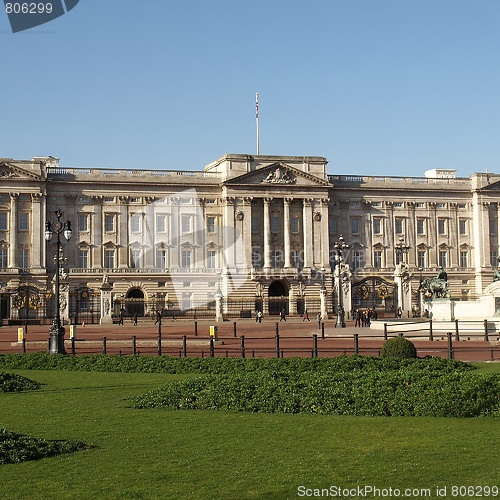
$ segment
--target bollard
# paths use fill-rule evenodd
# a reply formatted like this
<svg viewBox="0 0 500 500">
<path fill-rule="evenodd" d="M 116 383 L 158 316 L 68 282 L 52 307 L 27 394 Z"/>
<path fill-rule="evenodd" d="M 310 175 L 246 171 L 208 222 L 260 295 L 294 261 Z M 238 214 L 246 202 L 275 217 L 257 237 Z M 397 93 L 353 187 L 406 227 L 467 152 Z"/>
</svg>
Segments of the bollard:
<svg viewBox="0 0 500 500">
<path fill-rule="evenodd" d="M 324 339 L 325 339 L 325 325 L 323 321 L 321 324 L 321 338 Z"/>
<path fill-rule="evenodd" d="M 198 324 L 196 320 L 194 323 L 194 335 L 197 336 L 198 336 Z"/>
<path fill-rule="evenodd" d="M 355 354 L 359 354 L 359 334 L 354 334 L 354 348 Z"/>
<path fill-rule="evenodd" d="M 433 341 L 433 333 L 432 320 L 433 319 L 429 320 L 429 340 L 432 341 Z"/>
<path fill-rule="evenodd" d="M 210 338 L 210 357 L 215 357 L 214 344 L 214 339 L 212 335 Z"/>
<path fill-rule="evenodd" d="M 384 340 L 388 340 L 388 327 L 387 323 L 384 323 Z"/>
<path fill-rule="evenodd" d="M 233 324 L 233 334 L 236 339 L 237 336 L 237 325 L 236 320 Z"/>
<path fill-rule="evenodd" d="M 452 336 L 451 332 L 449 332 L 447 333 L 448 341 L 448 357 L 449 359 L 453 359 L 453 351 L 452 340 Z"/>
<path fill-rule="evenodd" d="M 161 343 L 162 339 L 161 335 L 161 331 L 158 332 L 157 343 L 157 355 L 160 356 L 162 355 L 162 347 Z"/>
<path fill-rule="evenodd" d="M 459 320 L 457 319 L 455 319 L 455 327 L 456 341 L 460 341 L 459 328 Z"/>
<path fill-rule="evenodd" d="M 18 343 L 22 343 L 24 338 L 24 330 L 21 326 L 21 328 L 18 328 Z"/>
<path fill-rule="evenodd" d="M 243 336 L 241 336 L 241 357 L 244 358 L 245 358 L 245 337 Z"/>
<path fill-rule="evenodd" d="M 187 357 L 187 337 L 184 335 L 182 338 L 183 353 L 183 357 Z"/>
<path fill-rule="evenodd" d="M 277 336 L 279 333 L 279 324 L 277 321 L 275 325 L 275 330 Z"/>
<path fill-rule="evenodd" d="M 77 329 L 76 325 L 70 325 L 69 333 L 70 335 L 70 339 L 76 338 L 77 334 Z"/>
<path fill-rule="evenodd" d="M 136 347 L 136 337 L 135 334 L 132 338 L 133 355 L 136 355 L 137 354 Z"/>
<path fill-rule="evenodd" d="M 74 355 L 76 354 L 75 345 L 75 337 L 72 337 L 71 340 L 71 354 Z"/>
<path fill-rule="evenodd" d="M 107 340 L 106 336 L 103 336 L 103 341 L 102 354 L 106 355 L 107 347 Z"/>
<path fill-rule="evenodd" d="M 22 351 L 25 355 L 26 351 L 26 340 L 27 339 L 23 338 L 22 343 Z"/>
<path fill-rule="evenodd" d="M 280 348 L 280 339 L 279 334 L 277 331 L 275 337 L 275 342 L 276 358 L 279 358 L 280 356 L 280 352 L 279 354 Z"/>
<path fill-rule="evenodd" d="M 318 356 L 318 347 L 317 342 L 318 338 L 317 334 L 313 334 L 313 358 L 317 358 Z"/>
<path fill-rule="evenodd" d="M 485 341 L 489 341 L 488 328 L 487 320 L 485 318 L 484 323 L 484 339 Z"/>
</svg>

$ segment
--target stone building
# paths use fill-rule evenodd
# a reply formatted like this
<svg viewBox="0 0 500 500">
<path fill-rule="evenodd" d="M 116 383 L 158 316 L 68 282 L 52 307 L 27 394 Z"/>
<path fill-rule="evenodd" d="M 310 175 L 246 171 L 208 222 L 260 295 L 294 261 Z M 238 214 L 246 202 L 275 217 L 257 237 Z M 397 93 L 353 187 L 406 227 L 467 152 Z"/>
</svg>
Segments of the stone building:
<svg viewBox="0 0 500 500">
<path fill-rule="evenodd" d="M 423 177 L 388 177 L 327 174 L 327 159 L 320 157 L 257 156 L 229 154 L 207 165 L 202 171 L 128 170 L 61 167 L 55 157 L 38 157 L 25 161 L 0 158 L 0 253 L 1 317 L 6 321 L 40 321 L 53 316 L 56 247 L 54 241 L 44 242 L 44 223 L 55 220 L 55 211 L 60 208 L 72 225 L 73 237 L 62 245 L 61 263 L 62 317 L 72 321 L 111 321 L 121 314 L 152 317 L 160 308 L 166 316 L 229 317 L 248 316 L 261 309 L 265 316 L 283 311 L 291 314 L 323 312 L 324 316 L 337 312 L 340 288 L 342 305 L 348 310 L 358 307 L 369 308 L 391 315 L 401 306 L 405 315 L 419 315 L 423 305 L 418 286 L 423 278 L 435 276 L 441 267 L 446 269 L 452 298 L 464 300 L 475 299 L 492 280 L 500 245 L 500 175 L 477 173 L 468 178 L 457 178 L 454 170 L 428 170 Z M 342 252 L 336 250 L 343 239 L 350 247 Z"/>
</svg>

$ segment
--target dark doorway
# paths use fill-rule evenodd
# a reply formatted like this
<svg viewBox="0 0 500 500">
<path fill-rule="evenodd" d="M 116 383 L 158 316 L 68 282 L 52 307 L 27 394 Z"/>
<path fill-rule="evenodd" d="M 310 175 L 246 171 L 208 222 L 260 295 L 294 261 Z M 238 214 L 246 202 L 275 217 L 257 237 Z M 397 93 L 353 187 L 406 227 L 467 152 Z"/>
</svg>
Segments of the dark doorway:
<svg viewBox="0 0 500 500">
<path fill-rule="evenodd" d="M 145 312 L 144 294 L 142 290 L 137 288 L 135 288 L 128 291 L 126 297 L 126 315 L 133 317 L 136 313 L 139 317 L 143 317 Z"/>
<path fill-rule="evenodd" d="M 289 289 L 288 285 L 284 282 L 280 280 L 276 280 L 271 283 L 268 290 L 268 307 L 269 315 L 279 315 L 284 308 L 287 315 L 289 312 L 289 303 L 288 301 Z"/>
</svg>

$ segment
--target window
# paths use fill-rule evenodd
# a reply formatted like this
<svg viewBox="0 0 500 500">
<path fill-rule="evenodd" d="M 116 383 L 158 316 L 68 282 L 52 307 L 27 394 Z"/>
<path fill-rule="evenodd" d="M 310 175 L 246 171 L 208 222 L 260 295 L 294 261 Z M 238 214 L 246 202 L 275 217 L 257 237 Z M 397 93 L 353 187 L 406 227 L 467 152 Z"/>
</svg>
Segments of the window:
<svg viewBox="0 0 500 500">
<path fill-rule="evenodd" d="M 437 203 L 437 208 L 440 209 L 446 208 L 446 204 L 444 203 Z"/>
<path fill-rule="evenodd" d="M 0 231 L 7 231 L 8 229 L 8 220 L 7 213 L 3 212 L 1 213 L 0 214 Z"/>
<path fill-rule="evenodd" d="M 256 216 L 252 216 L 251 219 L 251 229 L 253 234 L 258 234 L 259 232 L 259 218 Z"/>
<path fill-rule="evenodd" d="M 445 268 L 447 267 L 447 256 L 448 252 L 445 250 L 440 250 L 439 253 L 439 266 Z"/>
<path fill-rule="evenodd" d="M 332 217 L 330 217 L 329 220 L 329 228 L 330 234 L 335 235 L 337 234 L 337 219 Z"/>
<path fill-rule="evenodd" d="M 494 250 L 490 252 L 490 265 L 494 267 L 495 267 L 498 265 L 497 256 L 497 252 L 498 251 Z"/>
<path fill-rule="evenodd" d="M 88 214 L 79 214 L 78 219 L 78 228 L 80 232 L 86 232 L 89 230 L 88 225 L 88 221 L 89 219 Z"/>
<path fill-rule="evenodd" d="M 133 268 L 140 268 L 141 266 L 141 250 L 139 249 L 131 249 L 131 258 L 130 267 Z"/>
<path fill-rule="evenodd" d="M 373 233 L 378 235 L 382 234 L 382 219 L 380 218 L 373 218 Z"/>
<path fill-rule="evenodd" d="M 104 259 L 104 267 L 107 268 L 114 268 L 115 266 L 115 250 L 113 249 L 107 249 L 105 250 Z"/>
<path fill-rule="evenodd" d="M 167 216 L 163 214 L 157 214 L 156 217 L 156 229 L 157 233 L 166 233 L 167 231 Z"/>
<path fill-rule="evenodd" d="M 382 251 L 380 250 L 375 250 L 374 253 L 374 267 L 378 269 L 382 268 Z"/>
<path fill-rule="evenodd" d="M 351 233 L 354 235 L 358 235 L 359 233 L 359 218 L 351 218 Z"/>
<path fill-rule="evenodd" d="M 291 250 L 291 263 L 292 267 L 298 268 L 300 265 L 300 261 L 299 257 L 300 255 L 298 251 L 296 250 Z"/>
<path fill-rule="evenodd" d="M 459 234 L 462 235 L 467 235 L 468 233 L 468 223 L 467 219 L 459 219 Z"/>
<path fill-rule="evenodd" d="M 276 268 L 282 267 L 282 254 L 281 250 L 272 250 L 271 255 L 271 267 Z"/>
<path fill-rule="evenodd" d="M 181 224 L 182 222 L 182 231 L 183 233 L 187 233 L 191 232 L 191 222 L 192 216 L 190 215 L 182 215 Z"/>
<path fill-rule="evenodd" d="M 273 215 L 272 217 L 271 215 L 271 233 L 275 234 L 279 233 L 280 225 L 280 220 L 279 216 L 277 216 Z"/>
<path fill-rule="evenodd" d="M 425 208 L 425 203 L 423 202 L 417 202 L 416 204 L 416 208 Z"/>
<path fill-rule="evenodd" d="M 261 267 L 261 263 L 260 254 L 258 250 L 252 250 L 252 267 L 256 268 Z"/>
<path fill-rule="evenodd" d="M 417 263 L 418 267 L 422 268 L 426 268 L 426 251 L 424 250 L 418 250 L 417 255 Z"/>
<path fill-rule="evenodd" d="M 156 254 L 156 267 L 160 269 L 164 269 L 167 267 L 166 250 L 164 249 L 157 249 Z"/>
<path fill-rule="evenodd" d="M 8 267 L 8 262 L 7 258 L 8 252 L 7 254 L 7 249 L 0 249 L 0 268 L 4 268 L 4 269 Z"/>
<path fill-rule="evenodd" d="M 356 251 L 353 251 L 352 264 L 353 262 L 353 269 L 357 269 L 362 267 L 362 252 L 358 250 L 354 250 Z"/>
<path fill-rule="evenodd" d="M 130 219 L 130 227 L 131 233 L 140 233 L 141 231 L 141 214 L 133 214 Z"/>
<path fill-rule="evenodd" d="M 105 214 L 105 232 L 114 232 L 115 230 L 115 218 L 114 214 Z"/>
<path fill-rule="evenodd" d="M 460 267 L 465 268 L 469 267 L 468 266 L 468 251 L 466 250 L 461 250 L 460 255 Z"/>
<path fill-rule="evenodd" d="M 296 234 L 298 234 L 300 230 L 300 218 L 297 216 L 293 216 L 292 218 L 291 216 L 290 225 L 291 233 Z"/>
<path fill-rule="evenodd" d="M 490 217 L 489 224 L 489 231 L 490 235 L 495 235 L 497 232 L 498 219 L 495 217 Z"/>
<path fill-rule="evenodd" d="M 207 219 L 207 232 L 210 233 L 215 233 L 216 219 L 216 217 L 214 216 L 208 216 Z"/>
<path fill-rule="evenodd" d="M 442 218 L 438 219 L 438 234 L 441 235 L 446 235 L 447 233 L 447 220 Z"/>
<path fill-rule="evenodd" d="M 19 254 L 19 267 L 25 269 L 29 268 L 29 250 L 27 249 L 20 249 Z"/>
<path fill-rule="evenodd" d="M 88 249 L 80 249 L 78 255 L 78 267 L 83 268 L 89 268 L 89 261 L 88 259 L 89 253 Z"/>
<path fill-rule="evenodd" d="M 208 250 L 207 255 L 207 267 L 211 269 L 214 269 L 216 266 L 216 251 L 214 250 Z"/>
<path fill-rule="evenodd" d="M 401 202 L 395 202 L 394 205 L 395 208 L 399 208 L 403 207 L 403 203 Z"/>
<path fill-rule="evenodd" d="M 417 235 L 425 235 L 426 233 L 426 219 L 424 218 L 417 218 Z"/>
<path fill-rule="evenodd" d="M 22 231 L 28 231 L 29 229 L 29 213 L 25 212 L 27 213 L 20 213 L 19 218 L 19 230 Z"/>
<path fill-rule="evenodd" d="M 184 268 L 191 268 L 191 259 L 192 253 L 191 249 L 184 249 L 182 250 L 181 261 L 181 267 Z"/>
<path fill-rule="evenodd" d="M 395 233 L 398 234 L 403 234 L 404 232 L 404 219 L 399 217 L 395 219 Z"/>
</svg>

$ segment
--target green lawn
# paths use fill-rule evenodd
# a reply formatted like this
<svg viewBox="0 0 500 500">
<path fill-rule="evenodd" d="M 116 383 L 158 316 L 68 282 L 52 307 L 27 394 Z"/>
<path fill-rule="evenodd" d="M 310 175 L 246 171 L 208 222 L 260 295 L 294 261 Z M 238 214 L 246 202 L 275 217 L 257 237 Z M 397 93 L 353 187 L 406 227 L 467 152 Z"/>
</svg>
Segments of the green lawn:
<svg viewBox="0 0 500 500">
<path fill-rule="evenodd" d="M 32 462 L 0 466 L 0 491 L 6 499 L 121 498 L 243 499 L 248 498 L 275 499 L 298 498 L 298 487 L 325 488 L 335 485 L 344 488 L 371 485 L 381 488 L 431 488 L 434 498 L 436 486 L 447 487 L 450 494 L 452 485 L 500 486 L 498 470 L 500 442 L 499 419 L 401 418 L 253 414 L 200 411 L 137 410 L 129 408 L 126 398 L 141 394 L 179 376 L 160 374 L 35 371 L 14 370 L 44 384 L 41 390 L 12 394 L 0 394 L 0 425 L 12 431 L 50 439 L 76 439 L 95 446 L 90 450 Z"/>
</svg>

